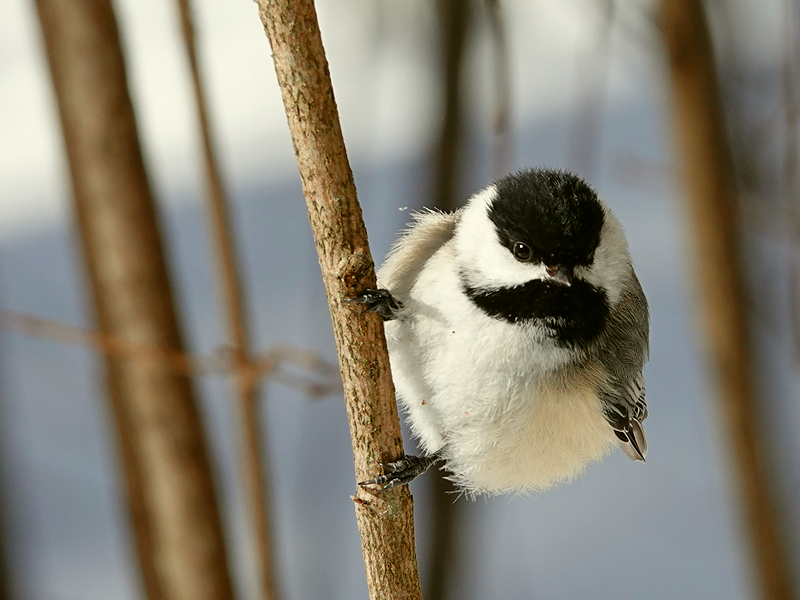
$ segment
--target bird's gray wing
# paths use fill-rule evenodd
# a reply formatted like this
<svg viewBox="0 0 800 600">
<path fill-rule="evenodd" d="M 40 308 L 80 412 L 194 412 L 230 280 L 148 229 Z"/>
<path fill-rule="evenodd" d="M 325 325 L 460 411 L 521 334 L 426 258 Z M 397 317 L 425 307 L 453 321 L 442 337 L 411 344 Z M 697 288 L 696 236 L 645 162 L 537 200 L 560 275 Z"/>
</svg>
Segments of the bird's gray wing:
<svg viewBox="0 0 800 600">
<path fill-rule="evenodd" d="M 401 300 L 408 296 L 421 270 L 434 253 L 452 238 L 457 224 L 460 218 L 461 210 L 451 214 L 433 210 L 424 210 L 413 215 L 413 221 L 393 245 L 378 273 L 378 286 L 386 289 Z"/>
<path fill-rule="evenodd" d="M 607 325 L 599 340 L 599 358 L 608 376 L 600 391 L 606 418 L 613 428 L 625 453 L 634 460 L 644 460 L 647 452 L 647 442 L 642 422 L 646 419 L 648 412 L 645 397 L 646 392 L 642 370 L 648 357 L 649 347 L 649 313 L 646 299 L 637 277 L 631 267 L 631 278 L 619 301 L 610 312 Z"/>
</svg>

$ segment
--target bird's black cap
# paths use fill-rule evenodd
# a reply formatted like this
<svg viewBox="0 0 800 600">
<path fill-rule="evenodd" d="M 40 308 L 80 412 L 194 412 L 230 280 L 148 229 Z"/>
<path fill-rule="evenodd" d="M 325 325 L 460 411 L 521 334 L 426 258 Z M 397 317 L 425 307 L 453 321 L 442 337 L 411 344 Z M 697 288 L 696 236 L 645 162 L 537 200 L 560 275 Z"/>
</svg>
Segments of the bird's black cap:
<svg viewBox="0 0 800 600">
<path fill-rule="evenodd" d="M 592 265 L 604 222 L 604 212 L 596 193 L 585 181 L 568 172 L 546 169 L 533 169 L 516 172 L 496 182 L 497 195 L 488 208 L 488 216 L 494 225 L 501 244 L 514 254 L 514 247 L 519 243 L 527 245 L 523 259 L 515 254 L 518 260 L 564 267 L 570 270 L 578 265 Z M 585 347 L 598 337 L 605 326 L 609 310 L 608 299 L 605 291 L 583 280 L 575 279 L 570 285 L 539 279 L 507 287 L 475 287 L 465 278 L 463 282 L 464 293 L 478 308 L 491 317 L 512 323 L 539 322 L 558 345 L 569 347 Z"/>
<path fill-rule="evenodd" d="M 569 172 L 550 169 L 526 169 L 511 174 L 495 182 L 497 196 L 488 208 L 488 216 L 495 226 L 500 242 L 511 251 L 515 243 L 522 242 L 531 248 L 531 261 L 554 265 L 590 265 L 599 241 L 604 219 L 604 212 L 596 193 L 584 180 Z"/>
</svg>

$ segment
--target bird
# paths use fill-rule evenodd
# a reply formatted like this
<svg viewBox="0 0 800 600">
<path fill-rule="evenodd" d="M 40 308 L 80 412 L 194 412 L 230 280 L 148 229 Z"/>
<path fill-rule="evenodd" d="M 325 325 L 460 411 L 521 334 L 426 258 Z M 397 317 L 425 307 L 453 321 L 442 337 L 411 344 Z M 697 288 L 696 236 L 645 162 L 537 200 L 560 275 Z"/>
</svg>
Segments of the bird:
<svg viewBox="0 0 800 600">
<path fill-rule="evenodd" d="M 463 208 L 452 212 L 421 210 L 393 245 L 377 275 L 378 286 L 348 300 L 383 318 L 396 393 L 421 452 L 381 466 L 385 472 L 359 484 L 385 490 L 407 483 L 440 461 L 458 488 L 470 496 L 538 492 L 573 479 L 618 446 L 632 460 L 645 461 L 647 444 L 643 422 L 648 415 L 643 370 L 649 354 L 649 312 L 646 298 L 635 272 L 622 225 L 596 191 L 579 176 L 564 170 L 531 167 L 504 176 L 470 198 Z"/>
</svg>

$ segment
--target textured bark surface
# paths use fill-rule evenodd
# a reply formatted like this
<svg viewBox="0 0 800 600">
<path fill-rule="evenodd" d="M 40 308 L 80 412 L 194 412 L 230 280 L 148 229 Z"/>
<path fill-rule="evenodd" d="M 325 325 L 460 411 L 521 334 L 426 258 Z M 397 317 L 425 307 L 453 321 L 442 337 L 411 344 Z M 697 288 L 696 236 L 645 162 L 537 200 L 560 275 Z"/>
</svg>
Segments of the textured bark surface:
<svg viewBox="0 0 800 600">
<path fill-rule="evenodd" d="M 662 25 L 671 65 L 674 120 L 695 237 L 695 259 L 693 266 L 701 295 L 700 320 L 704 327 L 708 355 L 715 370 L 721 411 L 729 433 L 740 485 L 742 502 L 763 598 L 773 600 L 791 600 L 796 598 L 779 528 L 776 507 L 771 497 L 762 442 L 759 438 L 758 414 L 749 353 L 750 344 L 747 322 L 747 304 L 737 237 L 737 206 L 734 174 L 727 144 L 722 107 L 710 37 L 700 0 L 661 0 Z"/>
<path fill-rule="evenodd" d="M 272 50 L 274 62 L 283 97 L 326 290 L 338 352 L 353 445 L 356 479 L 360 481 L 376 475 L 379 463 L 398 459 L 404 454 L 382 322 L 378 315 L 361 313 L 360 307 L 342 303 L 376 284 L 374 268 L 350 167 L 347 159 L 327 64 L 312 0 L 271 1 L 257 0 Z M 377 497 L 358 488 L 354 499 L 371 599 L 421 598 L 414 542 L 412 498 L 404 486 Z"/>
<path fill-rule="evenodd" d="M 98 321 L 102 332 L 127 344 L 181 353 L 183 349 L 165 263 L 157 219 L 141 155 L 115 18 L 109 0 L 36 0 L 58 104 L 72 180 L 75 208 Z M 112 408 L 117 425 L 145 590 L 151 600 L 231 600 L 233 596 L 204 436 L 188 376 L 176 373 L 159 352 L 149 356 L 107 358 Z"/>
<path fill-rule="evenodd" d="M 268 458 L 263 451 L 266 445 L 260 410 L 258 379 L 254 372 L 244 292 L 240 276 L 230 215 L 214 144 L 196 48 L 193 22 L 189 0 L 177 0 L 181 29 L 190 69 L 201 135 L 207 186 L 207 210 L 209 217 L 212 241 L 215 249 L 219 294 L 236 367 L 236 392 L 239 406 L 241 459 L 250 516 L 250 528 L 255 556 L 257 597 L 266 600 L 275 600 L 279 597 L 274 559 L 270 513 L 270 498 Z"/>
</svg>

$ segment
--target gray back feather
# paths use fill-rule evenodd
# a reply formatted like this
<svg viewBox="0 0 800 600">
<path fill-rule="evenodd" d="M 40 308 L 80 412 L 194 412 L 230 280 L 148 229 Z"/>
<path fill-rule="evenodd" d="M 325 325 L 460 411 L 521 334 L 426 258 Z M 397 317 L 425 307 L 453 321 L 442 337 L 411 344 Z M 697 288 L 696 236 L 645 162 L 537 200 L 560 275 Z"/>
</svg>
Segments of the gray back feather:
<svg viewBox="0 0 800 600">
<path fill-rule="evenodd" d="M 647 416 L 644 381 L 642 371 L 649 354 L 649 314 L 647 302 L 640 283 L 631 266 L 630 279 L 618 303 L 611 309 L 606 327 L 597 344 L 597 358 L 608 375 L 608 379 L 600 391 L 608 421 L 617 432 L 623 449 L 633 459 L 643 458 L 646 451 L 646 441 L 641 423 Z"/>
</svg>

